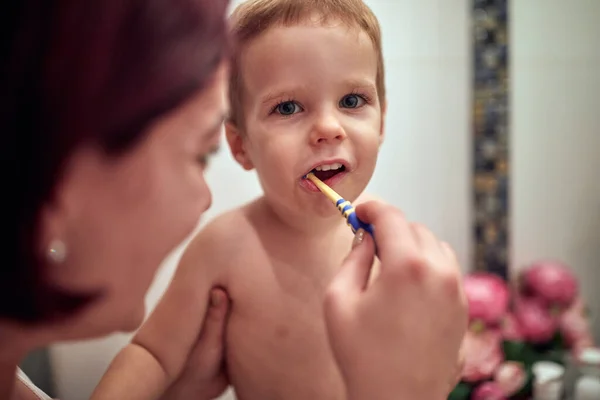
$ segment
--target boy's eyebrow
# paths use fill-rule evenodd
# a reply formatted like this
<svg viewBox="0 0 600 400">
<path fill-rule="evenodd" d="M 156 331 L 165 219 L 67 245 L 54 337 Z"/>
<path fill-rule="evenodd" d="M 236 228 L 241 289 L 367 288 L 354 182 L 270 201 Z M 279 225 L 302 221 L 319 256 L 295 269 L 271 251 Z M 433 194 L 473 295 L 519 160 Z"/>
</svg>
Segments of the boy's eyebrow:
<svg viewBox="0 0 600 400">
<path fill-rule="evenodd" d="M 350 87 L 360 88 L 367 89 L 374 91 L 376 91 L 376 87 L 375 83 L 370 80 L 366 79 L 351 79 L 344 81 L 344 85 Z"/>
<path fill-rule="evenodd" d="M 286 87 L 280 88 L 267 92 L 262 98 L 262 103 L 264 104 L 269 103 L 277 99 L 288 96 L 292 98 L 296 96 L 294 95 L 299 91 L 307 90 L 309 85 L 296 85 L 292 87 Z"/>
<path fill-rule="evenodd" d="M 263 98 L 262 100 L 262 104 L 266 104 L 272 102 L 272 101 L 283 97 L 286 96 L 294 97 L 294 91 L 286 90 L 282 90 L 280 91 L 276 91 L 267 93 Z"/>
<path fill-rule="evenodd" d="M 368 90 L 374 93 L 378 92 L 377 91 L 376 84 L 372 81 L 368 79 L 358 78 L 343 80 L 341 86 L 346 87 L 351 87 L 357 89 L 361 89 Z M 298 89 L 304 89 L 304 87 L 294 87 L 296 88 L 285 89 L 272 91 L 267 93 L 262 99 L 261 103 L 264 104 L 270 103 L 274 100 L 279 99 L 286 97 L 294 98 L 295 94 Z"/>
</svg>

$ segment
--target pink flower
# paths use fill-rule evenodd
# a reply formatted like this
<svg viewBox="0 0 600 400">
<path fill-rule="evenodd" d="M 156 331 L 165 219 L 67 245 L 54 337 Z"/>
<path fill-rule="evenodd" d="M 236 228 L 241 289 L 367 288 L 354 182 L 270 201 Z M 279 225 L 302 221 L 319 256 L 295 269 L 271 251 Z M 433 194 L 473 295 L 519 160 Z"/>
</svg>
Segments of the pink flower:
<svg viewBox="0 0 600 400">
<path fill-rule="evenodd" d="M 502 335 L 505 340 L 514 341 L 524 341 L 524 336 L 522 332 L 518 321 L 512 312 L 508 312 L 504 317 L 502 323 Z"/>
<path fill-rule="evenodd" d="M 576 278 L 569 268 L 565 265 L 561 263 L 552 261 L 540 261 L 533 264 L 522 273 L 522 289 L 528 294 L 541 299 L 550 306 L 558 306 L 562 308 L 570 306 L 578 294 L 578 283 Z"/>
<path fill-rule="evenodd" d="M 487 330 L 478 333 L 468 330 L 463 340 L 464 363 L 461 375 L 462 380 L 469 382 L 476 382 L 482 380 L 491 378 L 498 367 L 504 359 L 503 352 L 501 346 L 501 336 L 496 332 Z"/>
<path fill-rule="evenodd" d="M 586 313 L 585 303 L 581 297 L 577 297 L 571 306 L 560 315 L 559 320 L 559 329 L 566 343 L 570 347 L 574 347 L 577 343 L 577 347 L 587 346 L 593 344 L 592 331 L 589 319 Z"/>
<path fill-rule="evenodd" d="M 504 394 L 508 397 L 512 396 L 522 389 L 526 382 L 526 374 L 522 364 L 518 362 L 510 361 L 505 361 L 497 369 L 494 375 L 494 380 L 502 390 Z"/>
<path fill-rule="evenodd" d="M 558 320 L 552 316 L 550 312 L 539 299 L 535 298 L 522 297 L 515 300 L 514 314 L 524 338 L 533 343 L 544 343 L 550 341 L 558 329 Z"/>
<path fill-rule="evenodd" d="M 481 321 L 486 326 L 498 324 L 505 314 L 508 308 L 509 300 L 509 291 L 505 282 L 497 275 L 489 273 L 478 272 L 469 274 L 465 276 L 463 285 L 468 304 L 470 321 Z"/>
<path fill-rule="evenodd" d="M 508 400 L 501 387 L 497 383 L 492 381 L 488 381 L 483 383 L 475 388 L 471 395 L 471 400 Z"/>
</svg>

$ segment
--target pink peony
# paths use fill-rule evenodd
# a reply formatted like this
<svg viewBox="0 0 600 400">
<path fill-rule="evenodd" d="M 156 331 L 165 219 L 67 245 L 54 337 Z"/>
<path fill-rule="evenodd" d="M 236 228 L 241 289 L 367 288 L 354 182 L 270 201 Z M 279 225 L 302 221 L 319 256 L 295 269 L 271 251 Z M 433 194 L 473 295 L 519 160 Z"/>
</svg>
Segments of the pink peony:
<svg viewBox="0 0 600 400">
<path fill-rule="evenodd" d="M 505 361 L 497 369 L 494 375 L 494 380 L 504 393 L 508 397 L 512 396 L 521 390 L 526 383 L 526 374 L 522 364 L 518 362 L 510 361 Z"/>
<path fill-rule="evenodd" d="M 509 291 L 507 285 L 499 276 L 489 273 L 478 272 L 469 274 L 465 276 L 463 285 L 468 304 L 470 321 L 482 322 L 485 326 L 494 325 L 500 323 L 508 308 L 509 300 Z"/>
<path fill-rule="evenodd" d="M 559 317 L 559 329 L 566 343 L 570 347 L 586 347 L 593 344 L 592 331 L 589 319 L 586 313 L 586 309 L 585 304 L 582 298 L 578 296 L 570 307 L 563 312 Z"/>
<path fill-rule="evenodd" d="M 460 378 L 466 382 L 475 382 L 491 378 L 499 365 L 504 361 L 504 356 L 501 345 L 501 336 L 496 332 L 487 330 L 482 332 L 475 332 L 468 330 L 463 340 L 464 363 Z"/>
<path fill-rule="evenodd" d="M 508 400 L 501 387 L 497 383 L 492 381 L 488 381 L 476 387 L 473 391 L 471 395 L 471 400 Z"/>
<path fill-rule="evenodd" d="M 521 332 L 526 340 L 533 343 L 544 343 L 550 341 L 558 329 L 558 320 L 552 316 L 550 312 L 538 298 L 532 298 L 522 297 L 515 300 L 514 315 L 519 324 Z"/>
<path fill-rule="evenodd" d="M 524 336 L 521 330 L 519 323 L 513 313 L 509 312 L 504 316 L 501 329 L 502 335 L 505 340 L 514 341 L 524 341 Z"/>
<path fill-rule="evenodd" d="M 550 306 L 557 306 L 562 308 L 570 306 L 578 294 L 578 283 L 576 278 L 570 269 L 562 263 L 550 261 L 539 261 L 528 267 L 522 274 L 522 288 L 524 292 L 535 297 L 539 297 Z"/>
</svg>

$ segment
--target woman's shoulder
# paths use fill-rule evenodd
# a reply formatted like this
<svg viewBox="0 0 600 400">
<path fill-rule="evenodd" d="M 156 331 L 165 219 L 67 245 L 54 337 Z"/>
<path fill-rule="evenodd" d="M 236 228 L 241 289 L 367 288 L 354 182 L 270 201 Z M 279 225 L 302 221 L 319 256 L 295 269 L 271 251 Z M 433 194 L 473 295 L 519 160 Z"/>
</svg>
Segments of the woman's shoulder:
<svg viewBox="0 0 600 400">
<path fill-rule="evenodd" d="M 30 399 L 51 400 L 53 399 L 47 395 L 36 386 L 33 383 L 21 369 L 17 367 L 17 380 L 22 383 L 26 387 L 22 390 L 29 390 L 33 396 L 26 397 L 26 399 Z"/>
</svg>

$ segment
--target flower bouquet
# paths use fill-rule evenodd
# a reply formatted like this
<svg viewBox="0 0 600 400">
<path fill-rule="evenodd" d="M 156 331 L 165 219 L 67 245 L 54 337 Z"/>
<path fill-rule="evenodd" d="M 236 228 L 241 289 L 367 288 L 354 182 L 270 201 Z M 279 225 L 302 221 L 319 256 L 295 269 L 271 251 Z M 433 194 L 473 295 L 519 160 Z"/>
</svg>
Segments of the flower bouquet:
<svg viewBox="0 0 600 400">
<path fill-rule="evenodd" d="M 461 376 L 461 380 L 448 397 L 449 400 L 523 400 L 532 398 L 533 377 L 532 366 L 539 361 L 551 361 L 565 365 L 569 354 L 576 359 L 581 350 L 594 346 L 590 323 L 584 302 L 579 293 L 579 287 L 577 279 L 568 267 L 558 262 L 540 261 L 531 265 L 523 271 L 512 286 L 496 275 L 483 272 L 469 273 L 464 278 L 464 287 L 469 307 L 469 328 L 463 342 L 465 361 Z"/>
</svg>

